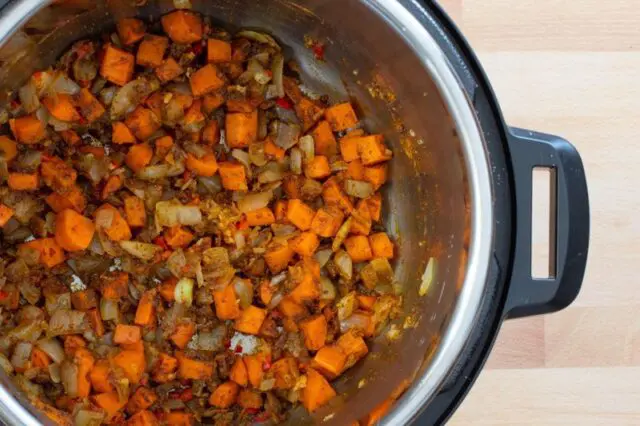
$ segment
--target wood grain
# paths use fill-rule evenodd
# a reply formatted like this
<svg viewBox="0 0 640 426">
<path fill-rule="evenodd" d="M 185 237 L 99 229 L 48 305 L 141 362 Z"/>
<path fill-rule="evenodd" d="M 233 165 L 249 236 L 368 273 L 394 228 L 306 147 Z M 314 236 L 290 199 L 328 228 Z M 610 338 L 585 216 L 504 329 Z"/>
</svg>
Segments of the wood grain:
<svg viewBox="0 0 640 426">
<path fill-rule="evenodd" d="M 627 0 L 441 0 L 477 52 L 493 84 L 508 122 L 513 125 L 561 135 L 576 145 L 583 157 L 589 183 L 592 227 L 589 263 L 582 291 L 575 304 L 561 313 L 505 323 L 487 366 L 469 395 L 449 424 L 458 425 L 640 425 L 640 284 L 636 278 L 640 262 L 640 223 L 635 212 L 640 212 L 640 141 L 640 24 L 640 3 Z"/>
</svg>

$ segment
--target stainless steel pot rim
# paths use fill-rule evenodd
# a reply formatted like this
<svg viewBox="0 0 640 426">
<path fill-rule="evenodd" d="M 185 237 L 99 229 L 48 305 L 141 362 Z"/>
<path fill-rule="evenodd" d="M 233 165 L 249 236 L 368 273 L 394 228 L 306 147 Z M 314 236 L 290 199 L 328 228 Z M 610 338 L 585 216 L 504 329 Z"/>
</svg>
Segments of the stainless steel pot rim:
<svg viewBox="0 0 640 426">
<path fill-rule="evenodd" d="M 460 83 L 447 59 L 435 40 L 408 9 L 407 4 L 414 8 L 422 9 L 414 0 L 360 0 L 366 4 L 403 38 L 421 60 L 424 66 L 428 70 L 439 90 L 455 123 L 462 146 L 470 190 L 472 230 L 466 276 L 449 326 L 442 339 L 438 350 L 425 374 L 417 379 L 385 419 L 384 425 L 407 424 L 414 419 L 420 409 L 435 395 L 461 352 L 474 324 L 485 288 L 491 250 L 494 224 L 491 185 L 488 160 L 480 130 L 471 106 Z M 40 9 L 53 0 L 14 0 L 0 13 L 0 48 L 10 36 Z M 40 425 L 40 421 L 6 388 L 0 386 L 0 418 L 5 424 Z"/>
</svg>

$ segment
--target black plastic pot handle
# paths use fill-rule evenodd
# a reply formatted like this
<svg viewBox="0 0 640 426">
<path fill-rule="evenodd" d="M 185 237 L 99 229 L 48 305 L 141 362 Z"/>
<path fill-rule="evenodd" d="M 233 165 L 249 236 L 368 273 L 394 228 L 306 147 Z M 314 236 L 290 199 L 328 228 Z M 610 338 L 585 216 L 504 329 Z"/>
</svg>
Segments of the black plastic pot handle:
<svg viewBox="0 0 640 426">
<path fill-rule="evenodd" d="M 515 179 L 516 205 L 516 238 L 514 262 L 505 312 L 507 319 L 549 313 L 563 309 L 573 302 L 579 293 L 584 275 L 588 252 L 590 224 L 588 190 L 582 161 L 577 151 L 568 141 L 556 136 L 511 127 L 509 138 L 509 147 L 512 159 Z M 555 255 L 555 276 L 547 279 L 532 279 L 531 263 L 532 243 L 532 209 L 533 169 L 537 167 L 546 167 L 555 171 L 555 209 L 556 213 L 555 238 L 551 240 L 551 255 Z"/>
</svg>

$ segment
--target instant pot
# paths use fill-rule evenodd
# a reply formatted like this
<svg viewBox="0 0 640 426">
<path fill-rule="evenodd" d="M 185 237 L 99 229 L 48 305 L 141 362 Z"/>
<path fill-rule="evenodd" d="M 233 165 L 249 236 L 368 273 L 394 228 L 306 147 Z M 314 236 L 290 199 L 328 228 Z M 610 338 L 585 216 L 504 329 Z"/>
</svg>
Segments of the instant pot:
<svg viewBox="0 0 640 426">
<path fill-rule="evenodd" d="M 271 33 L 286 47 L 286 55 L 297 60 L 307 89 L 328 94 L 332 101 L 352 99 L 369 131 L 383 134 L 394 152 L 385 199 L 386 224 L 396 240 L 396 288 L 404 294 L 406 313 L 390 326 L 394 333 L 384 333 L 375 341 L 369 357 L 334 384 L 340 396 L 312 416 L 296 411 L 289 422 L 344 425 L 366 417 L 384 401 L 395 400 L 381 424 L 442 424 L 455 410 L 479 374 L 504 319 L 556 312 L 570 304 L 579 292 L 586 265 L 589 237 L 589 208 L 587 188 L 582 162 L 573 145 L 558 136 L 507 127 L 488 80 L 469 45 L 437 4 L 410 0 L 193 0 L 189 2 L 165 0 L 0 0 L 0 102 L 6 102 L 34 71 L 50 66 L 74 41 L 111 29 L 118 18 L 135 16 L 157 21 L 159 16 L 177 7 L 191 7 L 230 29 L 250 28 Z M 551 230 L 554 277 L 534 280 L 531 272 L 532 206 L 541 200 L 532 200 L 532 170 L 538 166 L 553 170 Z M 0 380 L 0 419 L 7 424 L 35 425 L 48 422 L 2 373 Z M 305 37 L 325 44 L 325 61 L 319 61 L 305 45 Z"/>
</svg>

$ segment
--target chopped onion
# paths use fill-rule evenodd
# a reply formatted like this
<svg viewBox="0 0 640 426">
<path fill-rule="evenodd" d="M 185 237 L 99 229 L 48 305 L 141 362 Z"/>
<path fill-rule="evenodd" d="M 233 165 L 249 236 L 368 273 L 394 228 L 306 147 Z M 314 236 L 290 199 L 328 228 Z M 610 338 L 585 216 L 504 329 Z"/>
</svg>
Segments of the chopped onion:
<svg viewBox="0 0 640 426">
<path fill-rule="evenodd" d="M 266 164 L 262 169 L 258 177 L 258 181 L 263 184 L 275 182 L 280 181 L 284 178 L 284 174 L 283 165 L 273 161 Z"/>
<path fill-rule="evenodd" d="M 71 294 L 67 292 L 62 294 L 47 294 L 45 297 L 45 307 L 47 312 L 51 315 L 58 310 L 67 310 L 71 308 Z"/>
<path fill-rule="evenodd" d="M 13 367 L 10 361 L 4 354 L 0 353 L 0 367 L 4 370 L 6 374 L 12 374 L 14 371 Z"/>
<path fill-rule="evenodd" d="M 146 98 L 151 94 L 160 88 L 160 82 L 153 76 L 146 76 L 146 77 L 136 79 L 122 86 L 114 96 L 110 111 L 111 120 L 117 120 L 122 116 L 131 112 Z"/>
<path fill-rule="evenodd" d="M 11 363 L 13 367 L 19 370 L 23 370 L 27 368 L 33 347 L 32 343 L 26 342 L 19 342 L 15 347 L 11 359 Z"/>
<path fill-rule="evenodd" d="M 119 244 L 122 249 L 136 258 L 149 261 L 153 259 L 158 253 L 162 252 L 162 248 L 154 244 L 135 241 L 120 241 Z"/>
<path fill-rule="evenodd" d="M 339 250 L 344 241 L 347 237 L 349 233 L 351 228 L 352 219 L 350 216 L 341 226 L 338 231 L 333 241 L 332 246 L 332 250 L 335 252 Z"/>
<path fill-rule="evenodd" d="M 82 334 L 87 328 L 87 324 L 84 312 L 72 310 L 57 310 L 51 317 L 49 322 L 48 335 L 51 337 L 59 335 L 76 334 Z"/>
<path fill-rule="evenodd" d="M 213 195 L 217 194 L 222 191 L 223 188 L 221 182 L 220 175 L 215 175 L 217 176 L 209 177 L 201 176 L 197 178 L 199 186 L 205 194 L 209 194 Z"/>
<path fill-rule="evenodd" d="M 176 277 L 181 277 L 183 273 L 184 267 L 186 266 L 187 262 L 186 258 L 182 249 L 176 249 L 167 260 L 167 266 L 171 273 Z"/>
<path fill-rule="evenodd" d="M 184 164 L 181 162 L 177 162 L 174 164 L 162 164 L 151 166 L 146 167 L 137 173 L 137 177 L 142 180 L 151 181 L 165 178 L 178 176 L 183 174 L 185 170 Z"/>
<path fill-rule="evenodd" d="M 391 284 L 393 281 L 394 273 L 392 268 L 387 258 L 374 258 L 370 263 L 376 274 L 378 278 L 378 282 L 384 285 L 387 284 Z"/>
<path fill-rule="evenodd" d="M 223 349 L 224 345 L 224 340 L 227 332 L 226 327 L 222 325 L 215 328 L 209 332 L 200 332 L 197 337 L 195 345 L 195 349 L 210 352 L 215 352 Z"/>
<path fill-rule="evenodd" d="M 275 123 L 276 131 L 276 135 L 275 144 L 284 149 L 287 150 L 294 146 L 298 141 L 301 131 L 300 125 L 287 123 L 281 121 Z"/>
<path fill-rule="evenodd" d="M 69 397 L 75 398 L 78 393 L 78 368 L 71 360 L 66 360 L 61 363 L 60 369 L 60 373 L 61 381 L 63 385 L 65 392 Z"/>
<path fill-rule="evenodd" d="M 29 321 L 21 324 L 11 330 L 7 333 L 7 337 L 11 340 L 24 340 L 34 342 L 41 336 L 44 327 L 46 323 L 39 321 Z"/>
<path fill-rule="evenodd" d="M 189 278 L 181 278 L 178 282 L 174 290 L 175 301 L 184 305 L 187 307 L 191 307 L 193 300 L 193 293 L 194 281 Z"/>
<path fill-rule="evenodd" d="M 366 330 L 369 328 L 371 319 L 370 317 L 362 314 L 356 313 L 345 319 L 340 321 L 340 330 L 343 334 L 351 329 Z"/>
<path fill-rule="evenodd" d="M 299 146 L 302 151 L 304 155 L 304 160 L 307 162 L 313 160 L 315 155 L 315 142 L 313 136 L 309 135 L 305 135 L 299 139 Z"/>
<path fill-rule="evenodd" d="M 321 292 L 321 300 L 334 300 L 337 294 L 335 286 L 330 279 L 324 276 L 320 276 Z"/>
<path fill-rule="evenodd" d="M 273 81 L 275 88 L 275 93 L 278 98 L 281 98 L 285 96 L 285 93 L 283 81 L 284 63 L 284 59 L 283 55 L 277 54 L 274 58 L 272 63 L 272 67 Z"/>
<path fill-rule="evenodd" d="M 331 163 L 330 166 L 332 173 L 343 171 L 346 171 L 350 165 L 346 162 L 341 160 L 336 160 Z"/>
<path fill-rule="evenodd" d="M 275 309 L 281 302 L 284 298 L 284 294 L 281 292 L 276 292 L 275 295 L 274 293 L 270 302 L 266 307 L 270 310 Z"/>
<path fill-rule="evenodd" d="M 102 412 L 87 410 L 79 410 L 76 415 L 74 421 L 75 426 L 100 426 L 103 422 L 106 415 Z"/>
<path fill-rule="evenodd" d="M 424 272 L 422 276 L 421 283 L 419 290 L 419 296 L 424 296 L 427 294 L 430 287 L 436 275 L 437 269 L 437 261 L 435 257 L 431 257 Z"/>
<path fill-rule="evenodd" d="M 36 116 L 41 123 L 45 126 L 48 125 L 50 119 L 50 115 L 48 111 L 44 106 L 40 106 L 37 110 L 36 112 Z"/>
<path fill-rule="evenodd" d="M 301 150 L 296 147 L 291 149 L 290 154 L 291 161 L 290 164 L 290 168 L 293 173 L 298 175 L 302 174 L 303 154 Z"/>
<path fill-rule="evenodd" d="M 254 142 L 249 147 L 249 159 L 251 163 L 259 167 L 266 165 L 268 161 L 264 151 L 265 144 L 262 142 Z"/>
<path fill-rule="evenodd" d="M 236 232 L 234 236 L 235 246 L 236 244 L 237 249 L 242 250 L 246 245 L 246 240 L 245 235 L 241 232 Z"/>
<path fill-rule="evenodd" d="M 37 341 L 36 346 L 48 355 L 54 362 L 58 363 L 62 362 L 65 358 L 65 353 L 61 343 L 55 338 L 45 338 Z"/>
<path fill-rule="evenodd" d="M 318 261 L 320 268 L 323 268 L 327 263 L 331 257 L 333 253 L 333 251 L 329 249 L 326 249 L 322 250 L 318 250 L 314 256 L 317 261 Z"/>
<path fill-rule="evenodd" d="M 344 183 L 345 191 L 348 195 L 358 198 L 363 199 L 370 197 L 374 192 L 374 188 L 372 184 L 368 182 L 347 179 Z"/>
<path fill-rule="evenodd" d="M 266 392 L 271 390 L 275 387 L 276 379 L 273 377 L 269 378 L 267 378 L 262 380 L 259 386 L 259 390 L 262 392 Z"/>
<path fill-rule="evenodd" d="M 19 89 L 18 95 L 23 108 L 28 114 L 35 112 L 40 106 L 40 102 L 38 98 L 36 86 L 33 78 L 29 78 L 26 84 Z"/>
<path fill-rule="evenodd" d="M 119 315 L 118 303 L 116 300 L 112 300 L 104 298 L 100 299 L 100 310 L 101 318 L 105 321 L 115 321 L 118 319 Z"/>
<path fill-rule="evenodd" d="M 238 208 L 242 213 L 246 213 L 267 207 L 269 203 L 273 197 L 273 191 L 267 191 L 265 192 L 255 193 L 246 195 L 242 200 L 238 201 Z"/>
<path fill-rule="evenodd" d="M 52 116 L 49 116 L 48 120 L 48 124 L 52 126 L 53 127 L 55 131 L 59 132 L 68 130 L 72 128 L 72 124 L 68 122 L 66 122 L 59 120 Z"/>
<path fill-rule="evenodd" d="M 271 227 L 275 237 L 288 237 L 293 236 L 297 229 L 296 227 L 292 225 L 272 224 Z"/>
<path fill-rule="evenodd" d="M 236 37 L 240 38 L 244 38 L 258 42 L 258 43 L 267 44 L 272 47 L 278 51 L 282 50 L 281 49 L 280 45 L 276 42 L 274 38 L 267 34 L 262 33 L 250 30 L 243 30 L 236 34 Z"/>
<path fill-rule="evenodd" d="M 97 211 L 95 215 L 95 222 L 96 228 L 101 229 L 107 229 L 111 227 L 115 215 L 113 210 L 109 209 L 102 209 Z"/>
<path fill-rule="evenodd" d="M 156 227 L 172 227 L 178 225 L 192 226 L 201 224 L 203 220 L 201 210 L 196 206 L 182 205 L 179 201 L 175 200 L 161 202 L 156 203 L 155 216 Z"/>
<path fill-rule="evenodd" d="M 350 280 L 353 274 L 353 267 L 352 260 L 348 253 L 343 250 L 339 250 L 335 255 L 333 260 L 335 265 L 338 270 L 339 274 L 344 278 Z"/>
<path fill-rule="evenodd" d="M 99 97 L 103 104 L 109 106 L 112 104 L 118 89 L 114 86 L 111 86 L 100 91 L 99 93 Z"/>
<path fill-rule="evenodd" d="M 247 308 L 251 305 L 253 297 L 253 293 L 251 284 L 242 278 L 236 277 L 233 281 L 234 289 L 237 295 L 240 302 L 240 306 L 243 310 Z"/>
<path fill-rule="evenodd" d="M 81 58 L 76 59 L 73 65 L 73 71 L 75 80 L 80 81 L 92 81 L 97 76 L 98 70 L 98 64 L 96 59 L 94 55 L 88 55 Z"/>
<path fill-rule="evenodd" d="M 173 0 L 173 4 L 176 9 L 191 9 L 192 7 L 191 1 L 189 0 Z"/>
<path fill-rule="evenodd" d="M 49 87 L 49 91 L 52 95 L 59 94 L 65 94 L 74 95 L 80 92 L 81 88 L 76 82 L 71 79 L 62 71 L 58 71 L 54 76 L 51 84 Z"/>
<path fill-rule="evenodd" d="M 358 301 L 355 292 L 351 292 L 341 298 L 336 304 L 338 319 L 342 321 L 350 317 L 357 308 L 358 306 Z"/>
<path fill-rule="evenodd" d="M 233 149 L 231 153 L 232 157 L 236 159 L 243 165 L 244 165 L 248 172 L 250 172 L 251 171 L 249 155 L 248 153 L 242 150 L 238 149 Z"/>
<path fill-rule="evenodd" d="M 61 373 L 60 364 L 56 363 L 53 363 L 48 366 L 48 371 L 52 382 L 57 384 L 61 382 Z"/>
</svg>

